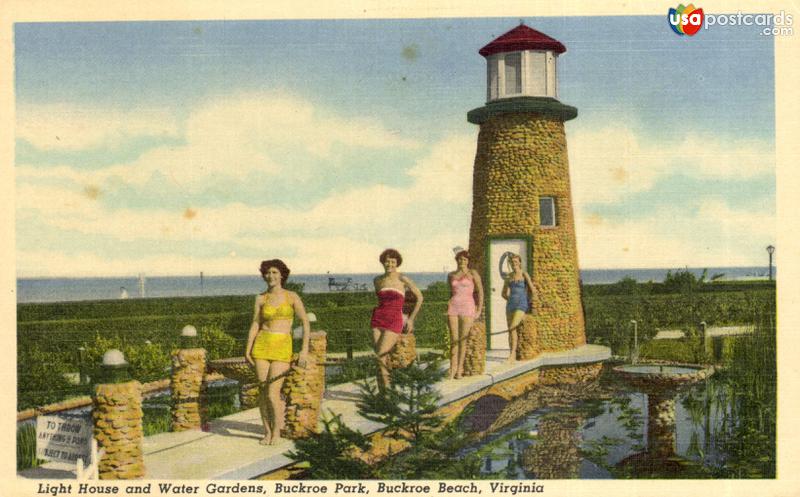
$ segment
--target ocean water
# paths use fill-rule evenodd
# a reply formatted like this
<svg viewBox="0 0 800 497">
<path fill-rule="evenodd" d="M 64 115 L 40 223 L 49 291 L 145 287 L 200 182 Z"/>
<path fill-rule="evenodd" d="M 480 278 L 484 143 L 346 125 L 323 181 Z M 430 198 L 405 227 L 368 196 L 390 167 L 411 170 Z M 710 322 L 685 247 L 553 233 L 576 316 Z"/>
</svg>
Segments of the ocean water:
<svg viewBox="0 0 800 497">
<path fill-rule="evenodd" d="M 129 298 L 212 296 L 217 295 L 248 295 L 263 291 L 264 283 L 258 275 L 238 276 L 203 276 L 190 276 L 157 276 L 144 278 L 144 295 L 140 290 L 140 279 L 136 276 L 127 277 L 89 278 L 17 278 L 17 303 L 119 299 L 123 286 Z M 312 274 L 312 275 L 291 275 L 289 281 L 305 284 L 304 291 L 308 293 L 323 293 L 331 291 L 371 291 L 374 274 Z M 585 269 L 580 272 L 583 283 L 588 284 L 614 283 L 625 277 L 630 277 L 640 282 L 663 281 L 669 268 L 654 269 Z M 727 268 L 708 268 L 708 277 L 722 273 L 725 280 L 751 279 L 766 279 L 768 274 L 767 267 L 731 267 Z M 414 280 L 420 288 L 426 288 L 432 283 L 446 280 L 446 272 L 405 273 Z M 687 268 L 699 276 L 704 268 Z M 331 277 L 340 286 L 330 286 Z M 777 272 L 773 266 L 773 277 Z"/>
</svg>

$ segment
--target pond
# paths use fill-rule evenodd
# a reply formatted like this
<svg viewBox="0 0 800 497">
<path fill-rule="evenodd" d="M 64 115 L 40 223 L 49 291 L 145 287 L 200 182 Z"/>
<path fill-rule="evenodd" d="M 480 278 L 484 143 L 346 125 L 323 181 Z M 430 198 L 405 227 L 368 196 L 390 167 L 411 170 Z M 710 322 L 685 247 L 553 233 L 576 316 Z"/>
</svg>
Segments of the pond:
<svg viewBox="0 0 800 497">
<path fill-rule="evenodd" d="M 482 455 L 482 476 L 492 478 L 521 479 L 689 478 L 716 478 L 730 476 L 724 469 L 731 459 L 741 459 L 734 438 L 745 420 L 736 419 L 735 398 L 724 374 L 706 379 L 663 398 L 656 398 L 626 385 L 617 379 L 608 367 L 604 372 L 600 382 L 602 386 L 580 400 L 554 407 L 552 402 L 534 398 L 529 402 L 530 410 L 514 422 L 494 432 L 466 451 Z M 523 398 L 511 402 L 526 403 Z M 483 427 L 490 423 L 483 419 Z"/>
</svg>

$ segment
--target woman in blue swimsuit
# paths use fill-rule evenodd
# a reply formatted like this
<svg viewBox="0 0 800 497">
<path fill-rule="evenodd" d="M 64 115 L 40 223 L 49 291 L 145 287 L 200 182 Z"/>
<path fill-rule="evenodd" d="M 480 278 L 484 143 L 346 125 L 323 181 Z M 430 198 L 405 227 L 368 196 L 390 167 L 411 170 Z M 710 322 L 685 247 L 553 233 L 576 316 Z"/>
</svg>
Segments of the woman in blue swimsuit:
<svg viewBox="0 0 800 497">
<path fill-rule="evenodd" d="M 501 295 L 507 300 L 506 311 L 507 323 L 509 331 L 509 340 L 510 352 L 507 362 L 513 362 L 517 359 L 518 339 L 518 329 L 524 316 L 528 311 L 530 307 L 530 303 L 533 297 L 533 285 L 530 277 L 527 272 L 523 271 L 521 257 L 518 255 L 514 254 L 510 256 L 509 262 L 511 267 L 511 272 L 505 280 Z"/>
</svg>

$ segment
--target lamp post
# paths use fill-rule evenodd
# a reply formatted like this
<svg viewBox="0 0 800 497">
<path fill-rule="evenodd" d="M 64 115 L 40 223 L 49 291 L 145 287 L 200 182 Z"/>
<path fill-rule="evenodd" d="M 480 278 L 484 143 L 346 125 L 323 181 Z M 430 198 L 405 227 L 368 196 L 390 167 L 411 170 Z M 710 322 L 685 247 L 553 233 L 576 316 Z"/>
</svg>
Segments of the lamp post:
<svg viewBox="0 0 800 497">
<path fill-rule="evenodd" d="M 775 246 L 770 245 L 766 247 L 769 257 L 769 280 L 771 281 L 773 280 L 772 261 L 772 257 L 775 250 Z"/>
</svg>

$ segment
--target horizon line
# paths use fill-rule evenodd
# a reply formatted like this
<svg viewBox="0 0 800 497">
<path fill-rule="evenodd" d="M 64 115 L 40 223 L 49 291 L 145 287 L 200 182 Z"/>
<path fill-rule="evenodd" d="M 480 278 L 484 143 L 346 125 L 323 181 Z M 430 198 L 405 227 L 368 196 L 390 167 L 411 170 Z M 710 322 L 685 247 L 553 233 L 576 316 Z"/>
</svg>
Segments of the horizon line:
<svg viewBox="0 0 800 497">
<path fill-rule="evenodd" d="M 141 273 L 146 278 L 177 277 L 199 277 L 202 273 L 203 277 L 240 277 L 259 276 L 252 273 L 244 274 L 238 273 L 217 274 L 219 273 L 208 274 L 204 271 L 195 273 L 169 274 L 158 273 L 150 274 L 143 272 L 132 274 L 110 275 L 38 275 L 34 276 L 22 275 L 16 275 L 15 280 L 32 279 L 83 279 L 92 278 L 101 279 L 138 278 Z M 678 270 L 689 269 L 693 270 L 763 268 L 768 271 L 769 265 L 710 266 L 691 266 L 686 265 L 678 267 L 674 266 L 650 267 L 591 267 L 579 268 L 579 271 L 619 271 L 630 270 L 635 271 L 658 270 Z M 293 273 L 289 276 L 329 276 L 333 277 L 339 275 L 371 275 L 380 274 L 380 271 L 370 272 L 348 272 L 344 271 L 338 272 L 329 271 L 324 273 Z M 422 274 L 427 273 L 431 274 L 448 273 L 452 270 L 421 270 L 417 271 L 401 271 L 399 272 Z M 773 271 L 777 269 L 777 264 L 772 264 Z"/>
</svg>

